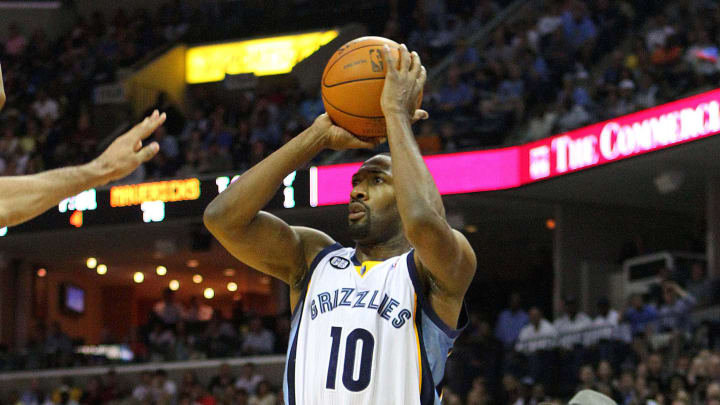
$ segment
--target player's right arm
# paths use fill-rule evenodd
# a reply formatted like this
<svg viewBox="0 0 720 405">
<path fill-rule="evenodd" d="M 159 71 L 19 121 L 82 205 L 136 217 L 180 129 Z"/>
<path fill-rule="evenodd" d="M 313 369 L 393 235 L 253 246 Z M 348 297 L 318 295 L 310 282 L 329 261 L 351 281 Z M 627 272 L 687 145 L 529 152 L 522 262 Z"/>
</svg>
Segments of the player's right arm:
<svg viewBox="0 0 720 405">
<path fill-rule="evenodd" d="M 284 281 L 295 288 L 304 275 L 309 263 L 320 250 L 334 242 L 331 238 L 318 230 L 302 227 L 292 227 L 276 216 L 261 210 L 273 197 L 287 175 L 301 167 L 325 148 L 340 149 L 373 148 L 379 140 L 372 142 L 363 141 L 337 126 L 333 125 L 327 114 L 322 114 L 315 121 L 312 126 L 247 171 L 209 204 L 204 213 L 204 224 L 224 247 L 239 260 L 255 269 Z"/>
</svg>

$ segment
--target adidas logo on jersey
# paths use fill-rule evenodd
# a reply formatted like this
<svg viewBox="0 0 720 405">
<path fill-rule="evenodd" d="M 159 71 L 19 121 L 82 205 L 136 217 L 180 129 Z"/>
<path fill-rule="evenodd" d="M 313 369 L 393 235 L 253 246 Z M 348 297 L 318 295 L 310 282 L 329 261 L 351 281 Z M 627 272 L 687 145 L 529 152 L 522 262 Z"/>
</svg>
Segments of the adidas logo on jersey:
<svg viewBox="0 0 720 405">
<path fill-rule="evenodd" d="M 348 268 L 350 264 L 349 260 L 339 256 L 336 256 L 331 258 L 329 262 L 331 266 L 335 268 L 340 270 Z"/>
</svg>

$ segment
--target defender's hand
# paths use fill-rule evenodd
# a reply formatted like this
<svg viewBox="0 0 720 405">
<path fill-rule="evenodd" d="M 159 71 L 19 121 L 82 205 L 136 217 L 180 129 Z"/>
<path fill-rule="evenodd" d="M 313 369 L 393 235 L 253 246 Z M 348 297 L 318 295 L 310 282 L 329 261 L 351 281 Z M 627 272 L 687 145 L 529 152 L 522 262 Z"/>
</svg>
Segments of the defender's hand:
<svg viewBox="0 0 720 405">
<path fill-rule="evenodd" d="M 149 160 L 157 154 L 159 150 L 159 143 L 153 142 L 143 148 L 142 141 L 150 136 L 159 126 L 163 124 L 166 118 L 166 113 L 159 114 L 156 109 L 151 116 L 147 117 L 140 123 L 136 125 L 130 130 L 113 141 L 109 147 L 96 159 L 92 163 L 96 165 L 105 178 L 106 182 L 120 179 L 128 175 L 136 169 L 141 164 Z"/>
<path fill-rule="evenodd" d="M 399 60 L 386 44 L 383 49 L 383 53 L 386 64 L 386 75 L 381 100 L 381 107 L 385 116 L 395 113 L 405 114 L 413 121 L 427 118 L 427 112 L 420 110 L 415 110 L 416 104 L 426 80 L 426 71 L 421 63 L 420 58 L 416 52 L 409 53 L 404 43 L 399 49 Z"/>
<path fill-rule="evenodd" d="M 372 149 L 379 144 L 385 142 L 386 138 L 362 138 L 354 135 L 342 128 L 333 124 L 326 112 L 316 118 L 310 129 L 323 138 L 324 145 L 328 148 L 335 150 L 358 149 L 365 148 Z"/>
</svg>

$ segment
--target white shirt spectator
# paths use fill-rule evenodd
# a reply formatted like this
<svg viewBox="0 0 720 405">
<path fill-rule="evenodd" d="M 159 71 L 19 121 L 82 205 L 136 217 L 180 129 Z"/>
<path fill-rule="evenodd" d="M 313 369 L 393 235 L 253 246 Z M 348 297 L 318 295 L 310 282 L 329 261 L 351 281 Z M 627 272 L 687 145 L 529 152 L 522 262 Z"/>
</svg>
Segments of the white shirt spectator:
<svg viewBox="0 0 720 405">
<path fill-rule="evenodd" d="M 146 399 L 150 399 L 152 394 L 152 387 L 145 385 L 140 385 L 133 390 L 132 395 L 133 399 L 134 399 L 140 402 L 145 402 Z"/>
<path fill-rule="evenodd" d="M 273 349 L 275 337 L 268 329 L 263 329 L 257 332 L 249 331 L 244 339 L 242 350 L 247 353 L 252 354 L 271 354 Z"/>
<path fill-rule="evenodd" d="M 583 343 L 583 335 L 582 331 L 591 327 L 593 322 L 586 314 L 579 312 L 572 319 L 566 314 L 554 321 L 554 326 L 559 336 L 559 345 L 570 350 L 574 345 Z"/>
<path fill-rule="evenodd" d="M 532 353 L 538 350 L 551 349 L 555 346 L 557 337 L 557 331 L 550 322 L 545 319 L 541 319 L 537 328 L 531 323 L 522 328 L 517 342 L 515 346 L 515 350 L 528 354 Z"/>
<path fill-rule="evenodd" d="M 59 116 L 59 106 L 58 102 L 48 97 L 43 100 L 38 100 L 32 104 L 32 108 L 35 113 L 40 120 L 44 120 L 47 118 L 51 118 L 54 122 Z"/>
<path fill-rule="evenodd" d="M 237 379 L 235 383 L 235 388 L 240 389 L 244 389 L 249 395 L 253 395 L 257 388 L 258 384 L 264 380 L 263 376 L 255 374 L 247 378 L 242 376 Z"/>
<path fill-rule="evenodd" d="M 615 309 L 610 309 L 606 315 L 597 315 L 592 322 L 593 328 L 587 332 L 584 341 L 586 345 L 594 345 L 602 339 L 612 339 L 615 335 L 615 330 L 619 322 L 619 314 Z"/>
<path fill-rule="evenodd" d="M 540 35 L 543 36 L 553 32 L 562 25 L 562 18 L 558 15 L 547 15 L 540 18 L 537 24 L 537 30 Z"/>
</svg>

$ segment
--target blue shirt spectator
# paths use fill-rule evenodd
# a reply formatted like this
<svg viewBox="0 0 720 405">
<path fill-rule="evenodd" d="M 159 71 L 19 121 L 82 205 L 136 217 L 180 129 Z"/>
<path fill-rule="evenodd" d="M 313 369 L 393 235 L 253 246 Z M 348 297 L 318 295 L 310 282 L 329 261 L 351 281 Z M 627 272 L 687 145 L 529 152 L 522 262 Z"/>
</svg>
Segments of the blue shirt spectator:
<svg viewBox="0 0 720 405">
<path fill-rule="evenodd" d="M 660 308 L 659 312 L 661 320 L 660 325 L 662 330 L 675 330 L 688 331 L 690 326 L 690 312 L 697 302 L 696 298 L 682 289 L 676 282 L 668 281 L 663 284 L 663 293 L 664 303 Z"/>
<path fill-rule="evenodd" d="M 562 17 L 565 36 L 572 45 L 576 48 L 582 45 L 587 41 L 596 37 L 597 33 L 597 29 L 591 18 L 590 18 L 584 5 L 580 3 L 573 6 L 573 9 L 564 12 Z"/>
<path fill-rule="evenodd" d="M 658 319 L 658 312 L 654 306 L 644 303 L 641 294 L 633 294 L 630 299 L 631 308 L 627 309 L 624 315 L 624 319 L 629 323 L 633 334 L 644 332 L 647 326 Z"/>
<path fill-rule="evenodd" d="M 523 327 L 528 324 L 529 320 L 528 315 L 521 307 L 520 295 L 517 293 L 512 293 L 510 299 L 510 307 L 502 311 L 499 316 L 495 332 L 495 336 L 508 348 L 512 348 L 514 345 Z"/>
</svg>

